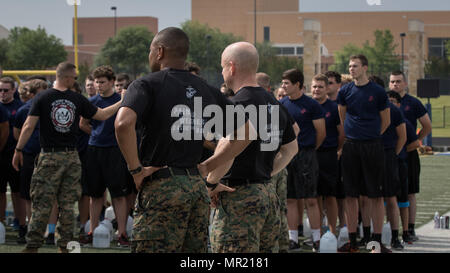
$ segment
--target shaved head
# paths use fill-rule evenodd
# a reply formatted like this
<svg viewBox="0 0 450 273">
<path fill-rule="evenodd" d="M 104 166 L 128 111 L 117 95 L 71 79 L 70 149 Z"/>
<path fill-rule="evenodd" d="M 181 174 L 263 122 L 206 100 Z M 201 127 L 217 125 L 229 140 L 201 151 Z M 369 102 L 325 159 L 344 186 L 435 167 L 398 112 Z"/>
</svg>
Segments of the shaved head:
<svg viewBox="0 0 450 273">
<path fill-rule="evenodd" d="M 188 54 L 189 48 L 189 39 L 185 32 L 178 28 L 173 27 L 169 27 L 160 31 L 154 38 L 153 43 L 157 46 L 163 46 L 168 53 L 174 58 L 186 59 Z"/>
<path fill-rule="evenodd" d="M 251 44 L 247 42 L 239 42 L 230 45 L 225 49 L 222 55 L 222 61 L 225 65 L 231 62 L 235 65 L 238 72 L 244 74 L 256 74 L 258 68 L 259 62 L 259 56 L 256 48 Z"/>
</svg>

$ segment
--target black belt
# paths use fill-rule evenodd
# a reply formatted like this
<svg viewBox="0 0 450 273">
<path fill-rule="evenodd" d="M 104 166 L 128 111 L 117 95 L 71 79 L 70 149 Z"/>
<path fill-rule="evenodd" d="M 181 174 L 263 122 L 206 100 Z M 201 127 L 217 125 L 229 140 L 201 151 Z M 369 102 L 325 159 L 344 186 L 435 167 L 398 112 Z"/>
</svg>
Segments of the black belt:
<svg viewBox="0 0 450 273">
<path fill-rule="evenodd" d="M 270 180 L 258 179 L 225 179 L 221 182 L 226 182 L 226 183 L 229 187 L 233 187 L 245 185 L 254 184 L 265 184 L 270 182 Z"/>
<path fill-rule="evenodd" d="M 167 167 L 169 168 L 164 168 L 157 171 L 150 176 L 146 177 L 144 180 L 144 182 L 160 179 L 168 178 L 172 176 L 179 175 L 198 175 L 200 174 L 197 168 L 185 168 Z"/>
<path fill-rule="evenodd" d="M 48 148 L 43 148 L 42 147 L 41 152 L 45 153 L 56 152 L 65 152 L 74 151 L 78 150 L 74 147 L 46 147 Z"/>
</svg>

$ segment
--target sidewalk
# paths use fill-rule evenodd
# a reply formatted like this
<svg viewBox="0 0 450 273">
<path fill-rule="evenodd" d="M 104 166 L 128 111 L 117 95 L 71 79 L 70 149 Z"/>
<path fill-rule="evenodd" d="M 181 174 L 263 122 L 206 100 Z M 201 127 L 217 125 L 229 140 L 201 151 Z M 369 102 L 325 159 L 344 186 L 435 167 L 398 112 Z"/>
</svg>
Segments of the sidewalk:
<svg viewBox="0 0 450 273">
<path fill-rule="evenodd" d="M 416 234 L 420 239 L 411 245 L 405 245 L 405 249 L 402 251 L 393 251 L 399 253 L 450 253 L 450 229 L 434 229 L 434 221 L 432 221 L 416 229 Z M 450 211 L 444 215 L 445 216 L 450 216 Z"/>
</svg>

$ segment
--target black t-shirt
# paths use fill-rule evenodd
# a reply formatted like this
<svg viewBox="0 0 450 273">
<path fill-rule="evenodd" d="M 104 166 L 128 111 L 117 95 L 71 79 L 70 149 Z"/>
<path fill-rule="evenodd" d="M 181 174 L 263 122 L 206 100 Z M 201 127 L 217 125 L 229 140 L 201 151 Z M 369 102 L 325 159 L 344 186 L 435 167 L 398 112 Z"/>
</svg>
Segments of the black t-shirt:
<svg viewBox="0 0 450 273">
<path fill-rule="evenodd" d="M 40 143 L 42 148 L 67 147 L 73 148 L 77 146 L 77 137 L 79 129 L 79 124 L 80 116 L 90 119 L 96 114 L 97 108 L 90 103 L 87 98 L 71 90 L 61 91 L 52 88 L 45 91 L 41 92 L 35 97 L 29 113 L 32 116 L 39 116 L 40 120 Z"/>
<path fill-rule="evenodd" d="M 217 89 L 210 86 L 202 79 L 184 70 L 165 69 L 158 72 L 152 73 L 133 82 L 128 89 L 121 106 L 131 108 L 137 115 L 138 121 L 141 125 L 142 132 L 139 153 L 140 160 L 144 166 L 165 166 L 183 168 L 189 168 L 196 167 L 202 156 L 204 136 L 202 132 L 203 127 L 211 118 L 203 114 L 206 107 L 212 105 L 216 105 L 225 113 L 226 105 L 234 105 Z M 180 133 L 188 134 L 190 137 L 179 138 Z M 223 125 L 227 116 L 223 115 Z M 185 130 L 179 129 L 184 125 Z"/>
<path fill-rule="evenodd" d="M 260 87 L 244 87 L 237 92 L 231 99 L 236 105 L 241 105 L 245 107 L 254 106 L 258 111 L 255 119 L 250 113 L 249 119 L 253 126 L 258 131 L 258 139 L 251 142 L 243 152 L 236 157 L 230 170 L 224 177 L 224 179 L 241 179 L 264 180 L 270 180 L 273 167 L 273 161 L 281 146 L 290 142 L 296 139 L 295 133 L 292 126 L 294 122 L 285 107 L 280 104 L 273 96 L 264 89 Z M 278 106 L 279 117 L 277 121 L 274 111 L 276 108 L 273 106 Z M 268 139 L 261 135 L 262 132 L 269 132 L 270 138 Z M 267 111 L 266 120 L 262 115 L 263 111 Z M 272 140 L 276 149 L 271 149 L 273 146 L 269 144 Z M 272 116 L 274 119 L 272 124 Z"/>
</svg>

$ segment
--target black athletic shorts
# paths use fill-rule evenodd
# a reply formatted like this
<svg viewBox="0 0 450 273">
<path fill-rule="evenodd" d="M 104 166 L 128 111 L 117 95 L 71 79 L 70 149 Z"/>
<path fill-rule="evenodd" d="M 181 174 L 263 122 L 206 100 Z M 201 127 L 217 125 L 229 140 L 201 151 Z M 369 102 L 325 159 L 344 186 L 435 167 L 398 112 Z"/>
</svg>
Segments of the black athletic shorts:
<svg viewBox="0 0 450 273">
<path fill-rule="evenodd" d="M 394 149 L 384 149 L 385 159 L 385 177 L 383 187 L 383 197 L 389 198 L 390 197 L 398 196 L 401 190 L 400 187 L 399 169 L 398 162 L 398 157 L 396 154 Z"/>
<path fill-rule="evenodd" d="M 336 146 L 331 148 L 321 148 L 316 151 L 319 168 L 318 185 L 318 196 L 329 196 L 336 197 L 337 193 L 338 181 L 338 169 L 337 150 Z"/>
<path fill-rule="evenodd" d="M 82 189 L 82 196 L 87 196 L 88 194 L 88 188 L 86 176 L 87 170 L 87 161 L 86 163 L 87 157 L 87 150 L 82 151 L 84 152 L 78 152 L 81 164 L 81 180 L 80 178 Z"/>
<path fill-rule="evenodd" d="M 14 150 L 9 151 L 3 151 L 0 156 L 0 193 L 7 193 L 7 184 L 8 182 L 12 193 L 20 193 L 20 173 L 13 168 L 12 163 L 12 159 L 14 154 Z"/>
<path fill-rule="evenodd" d="M 23 165 L 20 170 L 20 194 L 21 198 L 31 201 L 30 192 L 30 188 L 31 180 L 34 169 L 35 166 L 37 162 L 36 161 L 39 154 L 33 154 L 23 153 Z"/>
<path fill-rule="evenodd" d="M 131 189 L 128 176 L 131 176 L 128 171 L 126 163 L 122 155 L 120 150 L 117 146 L 113 147 L 102 147 L 88 146 L 87 151 L 87 157 L 86 161 L 87 167 L 86 175 L 87 185 L 87 195 L 96 198 L 102 198 L 107 187 L 112 198 L 115 198 L 125 196 L 131 193 Z"/>
<path fill-rule="evenodd" d="M 403 159 L 399 158 L 398 161 L 399 170 L 400 188 L 401 189 L 400 193 L 397 197 L 397 202 L 399 203 L 399 207 L 409 207 L 408 190 L 408 164 L 406 159 Z"/>
<path fill-rule="evenodd" d="M 343 147 L 342 160 L 342 167 L 344 187 L 344 192 L 346 197 L 350 197 L 357 198 L 361 195 L 371 198 L 378 198 L 383 197 L 383 187 L 385 167 L 384 158 L 384 148 L 381 139 L 371 140 L 358 140 L 346 139 Z"/>
<path fill-rule="evenodd" d="M 337 185 L 337 189 L 336 198 L 339 199 L 345 199 L 345 194 L 343 182 L 342 169 L 342 156 L 338 161 L 338 168 Z"/>
<path fill-rule="evenodd" d="M 417 150 L 412 150 L 414 151 L 408 152 L 408 193 L 410 194 L 414 194 L 419 193 L 419 189 L 420 171 L 421 167 L 420 163 L 420 159 Z"/>
<path fill-rule="evenodd" d="M 314 148 L 301 148 L 298 153 L 287 166 L 288 173 L 287 186 L 287 199 L 294 199 L 315 198 L 317 197 L 318 181 L 318 164 L 317 159 L 316 152 Z"/>
</svg>

